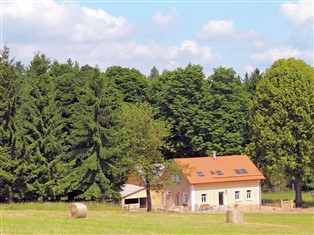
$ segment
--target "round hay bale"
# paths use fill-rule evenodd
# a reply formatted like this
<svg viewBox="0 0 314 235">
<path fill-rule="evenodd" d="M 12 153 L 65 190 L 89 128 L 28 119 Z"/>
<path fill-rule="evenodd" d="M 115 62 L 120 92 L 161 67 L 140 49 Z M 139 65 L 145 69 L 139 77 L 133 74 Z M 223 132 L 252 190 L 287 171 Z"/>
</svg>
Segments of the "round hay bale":
<svg viewBox="0 0 314 235">
<path fill-rule="evenodd" d="M 87 210 L 88 212 L 86 205 L 82 203 L 72 203 L 69 208 L 68 211 L 68 218 L 85 218 L 87 215 Z"/>
<path fill-rule="evenodd" d="M 226 218 L 226 222 L 229 223 L 243 223 L 243 219 L 244 215 L 243 211 L 235 210 L 229 210 L 228 212 L 227 210 Z"/>
</svg>

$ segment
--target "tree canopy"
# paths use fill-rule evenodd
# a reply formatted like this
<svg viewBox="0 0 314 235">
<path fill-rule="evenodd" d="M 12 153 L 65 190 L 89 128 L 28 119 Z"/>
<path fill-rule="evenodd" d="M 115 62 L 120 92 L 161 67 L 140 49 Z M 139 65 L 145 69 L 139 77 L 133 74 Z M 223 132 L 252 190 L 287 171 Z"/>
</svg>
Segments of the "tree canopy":
<svg viewBox="0 0 314 235">
<path fill-rule="evenodd" d="M 264 74 L 258 68 L 241 79 L 232 68 L 222 67 L 215 68 L 209 77 L 205 76 L 202 66 L 190 64 L 185 67 L 159 73 L 154 65 L 147 78 L 139 70 L 114 66 L 110 67 L 105 71 L 87 64 L 82 66 L 70 58 L 64 64 L 56 60 L 51 61 L 45 54 L 37 52 L 27 66 L 9 59 L 10 49 L 6 47 L 0 52 L 0 201 L 39 201 L 82 198 L 115 201 L 119 200 L 121 188 L 125 183 L 130 172 L 135 169 L 141 172 L 140 177 L 145 180 L 146 188 L 157 185 L 162 181 L 158 172 L 176 171 L 169 163 L 172 158 L 204 156 L 216 151 L 218 155 L 240 154 L 247 152 L 268 178 L 267 183 L 270 186 L 295 184 L 297 191 L 296 201 L 298 206 L 302 203 L 300 191 L 303 185 L 313 185 L 313 134 L 314 128 L 313 67 L 300 60 L 290 59 L 277 60 Z"/>
<path fill-rule="evenodd" d="M 161 183 L 161 173 L 164 173 L 167 169 L 167 165 L 162 154 L 161 149 L 164 143 L 165 139 L 169 134 L 168 130 L 164 122 L 155 120 L 153 110 L 147 103 L 142 104 L 129 104 L 123 105 L 119 113 L 119 121 L 120 125 L 119 130 L 119 140 L 124 157 L 124 161 L 129 165 L 129 169 L 135 170 L 140 179 L 142 179 L 145 183 L 147 198 L 147 211 L 152 211 L 152 206 L 150 194 L 150 187 L 158 185 Z"/>
<path fill-rule="evenodd" d="M 301 206 L 302 202 L 301 191 L 302 182 L 305 182 L 313 176 L 314 158 L 314 68 L 302 61 L 291 58 L 278 60 L 267 70 L 263 79 L 259 82 L 251 109 L 250 122 L 251 133 L 250 134 L 251 142 L 247 148 L 248 152 L 257 164 L 263 171 L 269 179 L 272 184 L 278 184 L 284 181 L 293 181 L 296 188 L 296 196 L 295 201 L 297 206 Z"/>
</svg>

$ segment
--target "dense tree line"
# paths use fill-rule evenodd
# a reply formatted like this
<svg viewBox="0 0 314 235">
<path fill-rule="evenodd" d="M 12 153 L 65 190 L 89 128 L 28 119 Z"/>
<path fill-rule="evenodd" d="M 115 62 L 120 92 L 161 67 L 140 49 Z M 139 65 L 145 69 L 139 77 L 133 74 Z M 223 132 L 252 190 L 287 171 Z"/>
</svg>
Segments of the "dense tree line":
<svg viewBox="0 0 314 235">
<path fill-rule="evenodd" d="M 53 62 L 43 54 L 37 52 L 27 67 L 9 59 L 9 47 L 1 51 L 0 64 L 0 201 L 13 201 L 60 200 L 61 196 L 72 200 L 76 197 L 95 198 L 103 200 L 116 200 L 130 170 L 139 162 L 147 169 L 158 162 L 176 157 L 190 157 L 210 155 L 213 150 L 222 155 L 248 153 L 268 178 L 272 187 L 282 182 L 290 183 L 295 181 L 297 185 L 310 184 L 310 176 L 313 172 L 313 121 L 314 117 L 313 78 L 313 67 L 295 59 L 277 61 L 264 75 L 258 69 L 241 79 L 232 68 L 221 67 L 214 69 L 212 75 L 205 77 L 202 66 L 190 64 L 186 67 L 160 73 L 154 66 L 147 78 L 139 70 L 113 66 L 104 71 L 88 65 L 81 66 L 70 59 L 65 63 Z M 146 182 L 153 182 L 153 176 L 146 171 Z"/>
</svg>

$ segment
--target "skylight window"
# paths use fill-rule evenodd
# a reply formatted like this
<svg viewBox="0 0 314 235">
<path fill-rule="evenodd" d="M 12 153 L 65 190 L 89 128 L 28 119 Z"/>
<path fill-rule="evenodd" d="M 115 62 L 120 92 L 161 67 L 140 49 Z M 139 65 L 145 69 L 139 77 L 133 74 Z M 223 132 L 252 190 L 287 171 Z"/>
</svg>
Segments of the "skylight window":
<svg viewBox="0 0 314 235">
<path fill-rule="evenodd" d="M 216 170 L 217 175 L 223 175 L 223 172 L 220 170 Z"/>
<path fill-rule="evenodd" d="M 209 172 L 213 175 L 215 175 L 215 171 L 211 171 Z"/>
<path fill-rule="evenodd" d="M 201 171 L 199 171 L 197 172 L 198 176 L 205 176 L 203 172 Z"/>
<path fill-rule="evenodd" d="M 246 169 L 234 169 L 235 173 L 238 174 L 247 174 L 248 172 L 247 173 Z"/>
<path fill-rule="evenodd" d="M 237 174 L 241 174 L 241 173 L 240 169 L 234 169 L 235 173 Z"/>
<path fill-rule="evenodd" d="M 248 172 L 247 173 L 246 169 L 240 169 L 241 173 L 243 174 L 247 174 Z"/>
</svg>

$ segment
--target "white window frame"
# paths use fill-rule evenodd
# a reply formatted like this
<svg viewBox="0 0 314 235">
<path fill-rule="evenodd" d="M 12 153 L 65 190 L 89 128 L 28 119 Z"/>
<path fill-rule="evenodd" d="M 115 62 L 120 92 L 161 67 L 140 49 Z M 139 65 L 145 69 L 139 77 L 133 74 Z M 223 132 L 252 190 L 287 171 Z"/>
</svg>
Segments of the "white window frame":
<svg viewBox="0 0 314 235">
<path fill-rule="evenodd" d="M 246 192 L 246 200 L 253 200 L 254 199 L 253 190 L 254 189 L 246 189 L 245 194 Z M 250 190 L 250 197 L 248 197 L 248 193 Z"/>
<path fill-rule="evenodd" d="M 184 204 L 188 204 L 188 193 L 183 193 L 183 202 Z"/>
<path fill-rule="evenodd" d="M 207 203 L 208 203 L 208 193 L 201 193 L 200 198 L 200 200 L 202 204 Z"/>
<path fill-rule="evenodd" d="M 237 201 L 242 201 L 242 194 L 241 190 L 235 190 L 234 193 L 234 200 Z M 238 196 L 240 198 L 237 198 L 237 194 Z M 238 192 L 240 193 L 237 193 Z"/>
<path fill-rule="evenodd" d="M 178 175 L 176 177 L 176 182 L 178 182 L 178 183 L 182 181 L 181 177 L 182 176 Z"/>
</svg>

